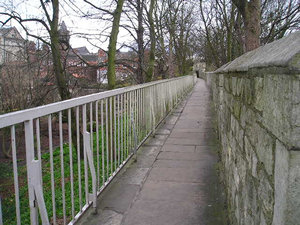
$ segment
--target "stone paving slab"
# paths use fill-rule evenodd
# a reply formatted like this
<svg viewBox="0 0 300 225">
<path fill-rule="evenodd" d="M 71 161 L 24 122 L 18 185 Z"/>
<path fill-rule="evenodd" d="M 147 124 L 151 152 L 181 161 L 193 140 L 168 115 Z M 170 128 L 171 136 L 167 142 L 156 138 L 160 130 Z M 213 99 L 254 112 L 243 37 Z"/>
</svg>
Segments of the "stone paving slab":
<svg viewBox="0 0 300 225">
<path fill-rule="evenodd" d="M 196 145 L 205 146 L 214 145 L 214 143 L 212 141 L 204 139 L 194 138 L 176 138 L 171 137 L 167 139 L 166 144 L 179 145 L 190 145 L 194 146 Z"/>
<path fill-rule="evenodd" d="M 137 153 L 137 163 L 131 159 L 102 194 L 98 200 L 98 214 L 94 216 L 92 208 L 82 217 L 78 224 L 83 225 L 180 225 L 226 225 L 226 220 L 224 209 L 224 194 L 218 178 L 217 167 L 218 158 L 216 152 L 216 135 L 213 129 L 213 118 L 211 112 L 209 91 L 202 80 L 198 80 L 195 89 L 187 100 L 182 102 L 156 131 L 155 136 L 148 139 Z"/>
<path fill-rule="evenodd" d="M 174 114 L 170 115 L 166 120 L 165 123 L 168 124 L 173 124 L 173 125 L 177 122 L 179 115 L 175 115 Z"/>
<path fill-rule="evenodd" d="M 201 121 L 196 121 L 191 119 L 188 119 L 184 120 L 180 120 L 176 123 L 175 128 L 183 129 L 187 129 L 194 128 L 192 129 L 207 128 L 213 128 L 214 126 L 213 124 L 203 120 Z"/>
<path fill-rule="evenodd" d="M 177 202 L 187 201 L 198 203 L 199 199 L 203 199 L 204 198 L 204 194 L 202 190 L 201 189 L 201 183 L 183 183 L 164 181 L 152 181 L 150 180 L 144 183 L 143 189 L 142 189 L 138 198 L 142 200 L 152 200 L 173 201 L 178 203 L 173 203 L 176 204 L 181 204 L 179 203 Z"/>
<path fill-rule="evenodd" d="M 185 145 L 176 145 L 164 144 L 164 145 L 161 149 L 162 153 L 163 151 L 178 152 L 195 152 L 196 148 L 195 146 Z"/>
<path fill-rule="evenodd" d="M 145 168 L 149 168 L 152 166 L 156 159 L 160 151 L 160 146 L 144 146 L 138 151 L 137 155 L 137 159 L 139 159 L 133 164 L 131 164 L 131 167 Z"/>
<path fill-rule="evenodd" d="M 169 136 L 171 138 L 192 138 L 206 140 L 210 140 L 214 141 L 215 138 L 214 133 L 214 132 L 183 132 L 176 130 L 177 131 L 173 131 Z"/>
<path fill-rule="evenodd" d="M 213 132 L 213 128 L 207 128 L 203 127 L 195 128 L 178 128 L 177 126 L 176 131 L 177 132 L 185 132 L 189 133 L 200 132 Z"/>
<path fill-rule="evenodd" d="M 162 152 L 158 155 L 157 159 L 161 159 L 180 160 L 187 160 L 192 161 L 196 160 L 198 161 L 202 159 L 203 159 L 203 154 L 199 152 L 195 153 L 196 152 L 168 152 L 164 151 L 166 152 Z"/>
<path fill-rule="evenodd" d="M 171 129 L 167 129 L 161 128 L 157 130 L 156 133 L 157 134 L 169 135 L 171 133 Z"/>
<path fill-rule="evenodd" d="M 118 213 L 112 210 L 98 210 L 98 214 L 96 215 L 91 215 L 82 217 L 82 218 L 78 223 L 78 224 L 85 225 L 103 224 L 108 225 L 121 225 L 123 217 L 123 215 L 122 213 Z"/>
<path fill-rule="evenodd" d="M 111 187 L 109 191 L 107 191 L 107 194 L 101 198 L 98 199 L 98 208 L 103 209 L 109 209 L 119 213 L 125 213 L 131 204 L 140 188 L 140 186 L 135 184 L 126 184 L 127 188 L 124 188 L 124 183 L 120 182 L 118 182 L 111 186 Z M 118 200 L 122 198 L 122 201 Z"/>
<path fill-rule="evenodd" d="M 154 164 L 153 163 L 153 167 L 168 168 L 192 168 L 199 169 L 206 168 L 198 161 L 180 160 L 174 160 L 176 159 L 171 160 L 167 160 L 163 159 L 161 160 L 156 160 Z"/>
<path fill-rule="evenodd" d="M 168 137 L 168 135 L 163 135 L 159 134 L 161 135 L 155 135 L 155 138 L 151 138 L 145 142 L 145 146 L 162 146 L 165 142 L 165 141 Z"/>
<path fill-rule="evenodd" d="M 174 124 L 164 124 L 162 128 L 165 129 L 172 130 L 174 128 Z"/>
<path fill-rule="evenodd" d="M 149 175 L 147 179 L 149 180 L 158 181 L 165 181 L 184 182 L 188 182 L 195 183 L 204 182 L 202 173 L 204 172 L 199 170 L 198 168 L 164 168 L 156 167 L 151 169 L 151 173 Z"/>
<path fill-rule="evenodd" d="M 124 225 L 199 225 L 199 221 L 201 221 L 201 207 L 201 203 L 196 204 L 196 203 L 188 201 L 183 201 L 176 204 L 172 201 L 144 200 L 137 200 L 133 206 L 124 220 Z"/>
<path fill-rule="evenodd" d="M 203 112 L 201 113 L 185 113 L 181 115 L 181 118 L 184 119 L 191 119 L 195 120 L 200 119 L 204 120 L 204 119 L 208 120 L 212 119 L 210 112 Z"/>
<path fill-rule="evenodd" d="M 142 185 L 142 184 L 146 178 L 147 174 L 149 170 L 149 168 L 142 168 L 130 167 L 125 171 L 119 179 L 119 183 L 120 182 L 124 183 L 125 186 L 127 186 L 127 184 L 131 184 Z"/>
</svg>

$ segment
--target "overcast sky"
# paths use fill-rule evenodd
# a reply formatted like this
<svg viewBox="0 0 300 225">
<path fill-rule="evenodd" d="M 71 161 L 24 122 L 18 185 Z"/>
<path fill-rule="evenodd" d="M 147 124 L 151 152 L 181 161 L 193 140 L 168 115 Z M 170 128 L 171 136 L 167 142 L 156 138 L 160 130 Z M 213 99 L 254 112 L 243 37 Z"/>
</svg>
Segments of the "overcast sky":
<svg viewBox="0 0 300 225">
<path fill-rule="evenodd" d="M 86 46 L 91 52 L 96 52 L 98 46 L 106 50 L 108 46 L 108 40 L 107 36 L 110 31 L 111 19 L 106 17 L 107 21 L 98 19 L 101 15 L 98 11 L 93 9 L 81 0 L 60 0 L 60 22 L 64 21 L 66 25 L 71 33 L 71 38 L 70 40 L 72 48 Z M 40 6 L 40 2 L 37 0 L 1 0 L 0 7 L 0 11 L 7 11 L 12 8 L 24 18 L 34 18 L 32 17 L 44 18 L 43 12 Z M 25 24 L 30 30 L 32 32 L 41 36 L 45 36 L 47 35 L 43 26 L 35 22 L 29 22 Z M 110 0 L 90 0 L 95 4 L 112 10 L 115 6 L 110 4 Z M 129 35 L 124 29 L 120 29 L 119 38 L 122 42 L 131 40 Z M 7 25 L 16 26 L 24 38 L 26 38 L 26 34 L 21 27 L 16 21 L 13 21 Z M 83 13 L 89 13 L 93 18 L 83 17 Z M 2 21 L 6 18 L 0 16 L 0 20 Z"/>
</svg>

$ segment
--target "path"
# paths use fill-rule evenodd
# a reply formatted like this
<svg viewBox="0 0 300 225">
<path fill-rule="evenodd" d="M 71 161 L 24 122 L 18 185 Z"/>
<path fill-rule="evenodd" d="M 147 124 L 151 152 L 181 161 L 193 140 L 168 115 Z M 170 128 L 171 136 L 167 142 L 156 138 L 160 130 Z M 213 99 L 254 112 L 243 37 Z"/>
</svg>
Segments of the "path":
<svg viewBox="0 0 300 225">
<path fill-rule="evenodd" d="M 210 107 L 210 93 L 203 80 L 198 81 L 190 97 L 185 101 L 166 119 L 166 123 L 157 130 L 155 137 L 149 140 L 138 152 L 138 161 L 129 163 L 100 197 L 98 215 L 92 215 L 91 210 L 78 222 L 82 225 L 92 224 L 107 225 L 225 225 L 224 212 L 224 198 L 217 174 L 217 149 Z"/>
</svg>

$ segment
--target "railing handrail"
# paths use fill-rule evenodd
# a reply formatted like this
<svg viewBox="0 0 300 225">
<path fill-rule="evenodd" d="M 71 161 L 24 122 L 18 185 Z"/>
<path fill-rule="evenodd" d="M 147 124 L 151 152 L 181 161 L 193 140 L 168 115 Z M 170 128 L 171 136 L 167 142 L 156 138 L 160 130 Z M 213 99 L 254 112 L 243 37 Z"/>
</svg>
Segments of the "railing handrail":
<svg viewBox="0 0 300 225">
<path fill-rule="evenodd" d="M 191 75 L 188 75 L 179 77 L 161 80 L 127 87 L 120 88 L 93 94 L 83 96 L 66 100 L 53 103 L 32 108 L 18 111 L 0 115 L 0 129 L 6 127 L 21 123 L 30 120 L 45 116 L 54 113 L 64 110 L 82 105 L 99 100 L 128 92 L 162 83 L 169 82 L 167 81 L 182 79 L 187 76 L 193 76 Z"/>
</svg>

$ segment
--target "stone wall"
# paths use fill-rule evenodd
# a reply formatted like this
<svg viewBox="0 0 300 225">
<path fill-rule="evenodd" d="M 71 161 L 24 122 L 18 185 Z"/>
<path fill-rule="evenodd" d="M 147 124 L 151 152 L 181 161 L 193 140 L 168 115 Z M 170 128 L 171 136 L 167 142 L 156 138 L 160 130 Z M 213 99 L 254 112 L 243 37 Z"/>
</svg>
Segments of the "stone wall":
<svg viewBox="0 0 300 225">
<path fill-rule="evenodd" d="M 223 176 L 226 187 L 231 225 L 300 225 L 300 72 L 300 31 L 279 40 L 247 53 L 230 63 L 225 65 L 213 73 L 206 73 L 206 81 L 211 86 L 214 104 L 217 112 L 219 138 L 222 146 L 221 157 L 223 169 Z"/>
</svg>

